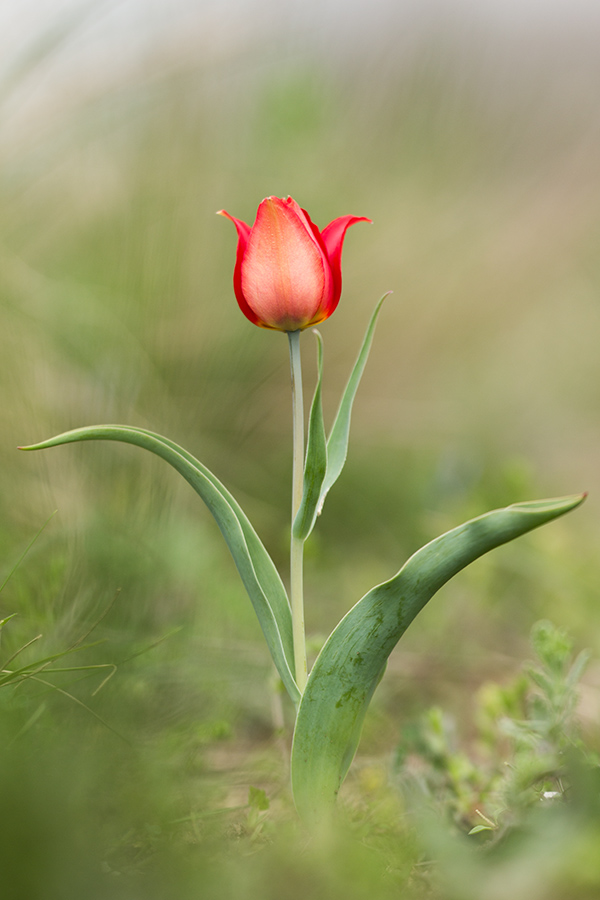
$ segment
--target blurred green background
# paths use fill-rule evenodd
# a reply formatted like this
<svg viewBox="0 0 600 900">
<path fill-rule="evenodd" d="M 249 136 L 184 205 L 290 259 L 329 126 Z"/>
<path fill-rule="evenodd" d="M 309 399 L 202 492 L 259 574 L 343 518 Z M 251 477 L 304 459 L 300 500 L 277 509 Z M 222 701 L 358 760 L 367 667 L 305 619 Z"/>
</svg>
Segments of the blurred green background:
<svg viewBox="0 0 600 900">
<path fill-rule="evenodd" d="M 4 804 L 23 813 L 23 833 L 54 859 L 41 896 L 81 896 L 93 869 L 70 867 L 69 839 L 57 854 L 49 809 L 62 809 L 65 833 L 97 847 L 106 872 L 129 867 L 163 852 L 164 825 L 203 811 L 245 805 L 249 784 L 265 785 L 290 814 L 267 649 L 217 528 L 190 488 L 162 463 L 131 447 L 95 443 L 25 456 L 14 448 L 80 425 L 115 421 L 165 433 L 197 456 L 234 492 L 286 576 L 291 419 L 285 336 L 252 327 L 239 311 L 231 288 L 236 238 L 231 224 L 214 216 L 221 207 L 250 223 L 263 196 L 292 194 L 320 227 L 348 212 L 374 219 L 349 231 L 344 252 L 342 301 L 325 324 L 325 415 L 330 423 L 375 301 L 390 289 L 355 407 L 349 458 L 306 553 L 307 627 L 317 643 L 369 587 L 393 574 L 421 544 L 465 519 L 511 502 L 589 490 L 584 508 L 473 565 L 435 598 L 394 653 L 366 728 L 362 753 L 385 760 L 409 718 L 434 702 L 458 715 L 468 740 L 473 693 L 482 682 L 511 676 L 528 653 L 527 636 L 537 618 L 550 618 L 596 655 L 600 652 L 599 570 L 600 316 L 600 135 L 598 21 L 592 6 L 471 7 L 467 4 L 308 4 L 241 1 L 198 4 L 32 3 L 4 12 L 0 90 L 0 198 L 1 565 L 6 577 L 53 510 L 58 510 L 0 593 L 0 617 L 19 614 L 2 628 L 2 661 L 41 634 L 18 658 L 31 661 L 92 640 L 102 641 L 65 662 L 118 668 L 95 695 L 109 668 L 42 676 L 0 693 L 7 756 Z M 589 667 L 581 715 L 593 731 L 599 708 L 600 669 Z M 185 836 L 212 868 L 211 830 Z M 302 341 L 307 386 L 314 384 L 314 339 L 307 333 Z M 70 869 L 74 886 L 51 887 L 62 866 Z M 82 830 L 82 812 L 90 796 L 100 797 Z M 139 896 L 164 896 L 157 880 Z M 38 887 L 23 885 L 21 897 L 36 897 Z"/>
</svg>

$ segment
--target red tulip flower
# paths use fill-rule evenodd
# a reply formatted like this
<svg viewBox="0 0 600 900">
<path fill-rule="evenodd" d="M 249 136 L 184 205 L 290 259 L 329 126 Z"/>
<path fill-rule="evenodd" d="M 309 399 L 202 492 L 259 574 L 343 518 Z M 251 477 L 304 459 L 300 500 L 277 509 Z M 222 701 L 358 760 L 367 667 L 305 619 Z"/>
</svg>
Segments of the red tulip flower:
<svg viewBox="0 0 600 900">
<path fill-rule="evenodd" d="M 344 237 L 349 226 L 360 221 L 372 221 L 364 217 L 346 216 L 335 219 L 321 232 L 312 222 L 308 214 L 291 198 L 268 197 L 259 204 L 255 224 L 251 227 L 223 210 L 219 213 L 230 219 L 236 227 L 238 235 L 237 257 L 234 273 L 234 290 L 240 308 L 249 320 L 260 327 L 288 332 L 298 331 L 319 323 L 328 318 L 336 309 L 341 293 L 341 256 Z"/>
</svg>

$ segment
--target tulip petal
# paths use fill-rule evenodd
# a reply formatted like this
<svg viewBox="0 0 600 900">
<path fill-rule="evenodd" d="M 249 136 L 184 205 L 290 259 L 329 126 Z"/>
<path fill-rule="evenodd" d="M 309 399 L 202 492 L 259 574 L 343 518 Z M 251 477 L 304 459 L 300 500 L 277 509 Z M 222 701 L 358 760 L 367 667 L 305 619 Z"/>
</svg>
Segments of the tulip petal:
<svg viewBox="0 0 600 900">
<path fill-rule="evenodd" d="M 341 293 L 341 256 L 344 237 L 349 226 L 360 221 L 372 221 L 366 217 L 346 216 L 333 220 L 322 233 L 292 197 L 282 198 L 271 196 L 262 201 L 258 208 L 255 222 L 252 227 L 221 209 L 220 213 L 230 219 L 238 231 L 238 243 L 234 277 L 234 288 L 239 307 L 248 319 L 260 327 L 289 332 L 303 329 L 318 324 L 330 316 L 338 305 Z"/>
<path fill-rule="evenodd" d="M 246 250 L 248 239 L 251 229 L 247 224 L 241 220 L 237 219 L 224 210 L 220 210 L 217 214 L 222 215 L 232 221 L 236 228 L 238 235 L 238 241 L 234 274 L 234 292 L 240 308 L 243 313 L 253 324 L 260 325 L 262 324 L 259 318 L 247 303 L 242 291 L 241 282 L 241 271 L 242 261 Z"/>
<path fill-rule="evenodd" d="M 259 205 L 255 223 L 250 231 L 241 266 L 241 287 L 246 301 L 262 324 L 285 331 L 301 330 L 318 319 L 323 308 L 328 305 L 333 289 L 333 284 L 327 258 L 299 206 L 290 198 L 284 200 L 270 196 Z"/>
<path fill-rule="evenodd" d="M 333 294 L 331 304 L 326 315 L 331 315 L 337 306 L 341 295 L 342 284 L 341 279 L 341 257 L 343 244 L 347 229 L 352 225 L 358 222 L 373 223 L 368 217 L 344 216 L 335 219 L 323 229 L 322 238 L 326 249 L 334 284 Z"/>
</svg>

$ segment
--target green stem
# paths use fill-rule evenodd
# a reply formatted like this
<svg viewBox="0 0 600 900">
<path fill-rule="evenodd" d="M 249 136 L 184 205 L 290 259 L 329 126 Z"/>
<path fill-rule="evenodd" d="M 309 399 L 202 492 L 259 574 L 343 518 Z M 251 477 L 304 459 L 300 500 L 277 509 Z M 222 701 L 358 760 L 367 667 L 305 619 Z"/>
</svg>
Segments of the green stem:
<svg viewBox="0 0 600 900">
<path fill-rule="evenodd" d="M 290 354 L 293 412 L 293 471 L 292 494 L 292 526 L 302 500 L 304 467 L 304 417 L 300 346 L 300 331 L 288 332 Z M 307 679 L 306 646 L 304 620 L 303 583 L 303 553 L 304 541 L 294 537 L 292 528 L 290 552 L 290 573 L 291 599 L 296 682 L 301 693 L 304 691 Z"/>
</svg>

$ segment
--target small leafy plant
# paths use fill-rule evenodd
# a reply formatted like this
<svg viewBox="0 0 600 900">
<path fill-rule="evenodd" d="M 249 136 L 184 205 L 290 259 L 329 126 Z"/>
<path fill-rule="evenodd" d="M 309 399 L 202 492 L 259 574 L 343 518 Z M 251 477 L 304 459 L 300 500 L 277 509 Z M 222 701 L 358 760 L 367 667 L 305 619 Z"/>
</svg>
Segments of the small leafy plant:
<svg viewBox="0 0 600 900">
<path fill-rule="evenodd" d="M 548 621 L 540 621 L 533 627 L 530 638 L 535 659 L 507 684 L 487 683 L 479 690 L 474 715 L 477 732 L 468 752 L 460 748 L 455 721 L 436 706 L 428 710 L 417 725 L 406 729 L 396 754 L 395 777 L 406 797 L 420 796 L 458 830 L 497 843 L 523 825 L 530 811 L 566 800 L 570 791 L 568 765 L 576 757 L 584 757 L 589 765 L 598 765 L 582 740 L 576 712 L 579 682 L 589 658 L 588 651 L 582 651 L 574 659 L 572 642 L 566 634 Z"/>
<path fill-rule="evenodd" d="M 347 229 L 365 217 L 345 216 L 334 220 L 321 232 L 293 199 L 267 198 L 260 204 L 253 227 L 221 210 L 237 227 L 238 243 L 233 285 L 240 309 L 253 324 L 289 335 L 293 406 L 293 459 L 289 597 L 274 563 L 239 504 L 213 473 L 177 444 L 147 430 L 119 425 L 103 425 L 81 428 L 22 449 L 34 450 L 87 440 L 113 440 L 137 445 L 163 458 L 185 478 L 204 501 L 222 531 L 255 610 L 276 668 L 297 712 L 291 760 L 292 791 L 298 812 L 308 823 L 329 814 L 354 756 L 369 702 L 384 673 L 388 656 L 416 615 L 450 578 L 483 554 L 579 506 L 585 495 L 517 504 L 482 515 L 440 536 L 415 553 L 393 578 L 371 589 L 345 616 L 326 641 L 311 671 L 307 672 L 303 588 L 303 551 L 330 490 L 342 472 L 347 453 L 352 407 L 369 352 L 384 296 L 376 306 L 328 436 L 325 429 L 321 400 L 323 359 L 322 338 L 317 335 L 317 381 L 308 421 L 307 441 L 305 446 L 300 343 L 302 331 L 327 319 L 335 311 L 341 295 L 341 252 Z"/>
</svg>

